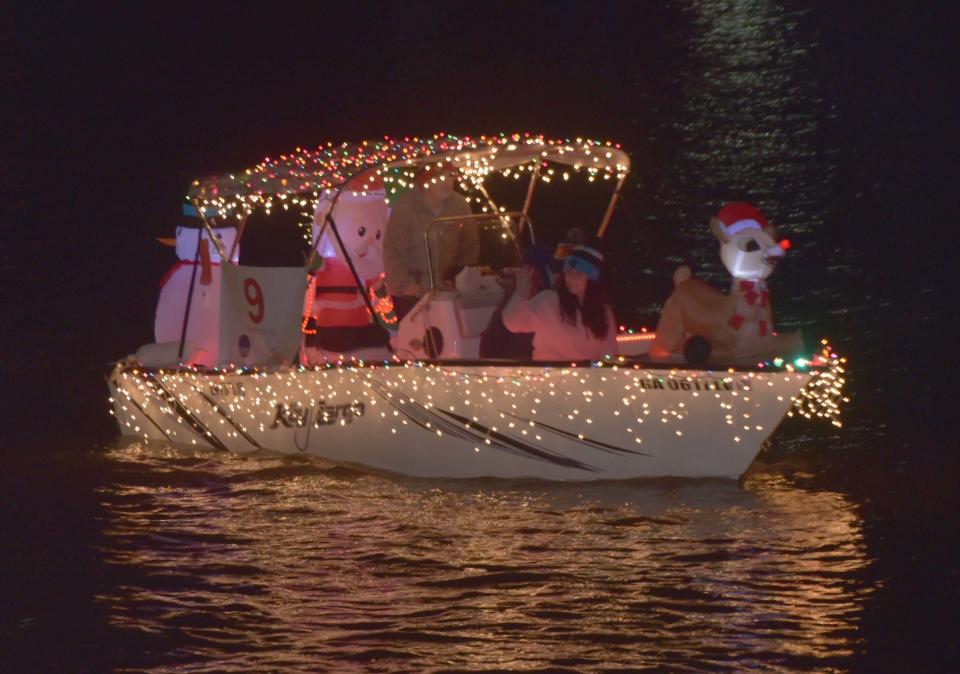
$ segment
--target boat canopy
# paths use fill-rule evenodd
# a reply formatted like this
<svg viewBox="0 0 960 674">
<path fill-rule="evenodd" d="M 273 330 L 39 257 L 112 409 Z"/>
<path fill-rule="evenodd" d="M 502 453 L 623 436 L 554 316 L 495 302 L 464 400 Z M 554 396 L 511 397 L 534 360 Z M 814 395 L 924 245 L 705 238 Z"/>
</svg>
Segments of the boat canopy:
<svg viewBox="0 0 960 674">
<path fill-rule="evenodd" d="M 585 139 L 549 139 L 542 135 L 522 134 L 483 136 L 476 138 L 438 134 L 428 138 L 406 137 L 402 139 L 385 138 L 358 143 L 326 144 L 312 150 L 298 148 L 292 153 L 265 159 L 254 167 L 239 173 L 201 178 L 194 181 L 186 198 L 199 208 L 215 210 L 221 216 L 235 215 L 238 219 L 260 207 L 268 211 L 280 202 L 285 207 L 314 205 L 323 191 L 345 188 L 358 192 L 385 190 L 389 192 L 408 186 L 418 168 L 424 164 L 448 163 L 460 172 L 464 187 L 480 190 L 486 177 L 494 172 L 509 175 L 525 171 L 545 182 L 558 178 L 569 179 L 571 173 L 584 174 L 589 181 L 614 179 L 621 182 L 630 170 L 630 158 L 616 143 Z"/>
</svg>

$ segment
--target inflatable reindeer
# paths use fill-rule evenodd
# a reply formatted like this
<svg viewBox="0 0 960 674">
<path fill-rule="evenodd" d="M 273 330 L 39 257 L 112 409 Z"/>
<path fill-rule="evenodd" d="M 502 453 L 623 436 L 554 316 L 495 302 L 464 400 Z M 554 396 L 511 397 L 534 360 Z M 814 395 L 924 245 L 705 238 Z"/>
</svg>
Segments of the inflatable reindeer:
<svg viewBox="0 0 960 674">
<path fill-rule="evenodd" d="M 777 334 L 774 329 L 769 294 L 765 281 L 790 245 L 786 240 L 778 241 L 775 230 L 759 210 L 747 203 L 731 203 L 724 206 L 710 221 L 711 230 L 720 242 L 720 257 L 734 280 L 729 295 L 692 276 L 688 267 L 682 266 L 674 274 L 675 289 L 664 305 L 649 354 L 654 358 L 666 358 L 683 353 L 690 361 L 728 363 L 748 362 L 788 355 L 803 348 L 799 332 Z"/>
</svg>

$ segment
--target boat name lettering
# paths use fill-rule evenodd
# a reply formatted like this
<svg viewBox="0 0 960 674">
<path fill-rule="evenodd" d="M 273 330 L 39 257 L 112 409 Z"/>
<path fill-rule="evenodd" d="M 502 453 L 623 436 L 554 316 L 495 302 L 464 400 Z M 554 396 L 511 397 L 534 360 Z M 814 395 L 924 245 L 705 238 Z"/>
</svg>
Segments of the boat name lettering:
<svg viewBox="0 0 960 674">
<path fill-rule="evenodd" d="M 639 381 L 641 388 L 646 389 L 697 391 L 727 391 L 742 390 L 746 387 L 742 382 L 735 382 L 729 379 L 717 378 L 700 378 L 690 379 L 670 377 L 658 377 L 654 378 L 644 378 Z"/>
<path fill-rule="evenodd" d="M 337 405 L 327 403 L 321 399 L 312 407 L 298 403 L 278 403 L 276 407 L 276 414 L 270 428 L 274 429 L 281 425 L 288 428 L 303 427 L 311 424 L 315 427 L 335 424 L 339 422 L 343 424 L 352 423 L 355 418 L 364 416 L 365 410 L 365 404 L 361 402 Z"/>
<path fill-rule="evenodd" d="M 216 383 L 210 383 L 209 388 L 211 397 L 218 397 L 223 398 L 234 397 L 241 398 L 245 397 L 245 387 L 243 383 L 237 382 L 220 382 Z"/>
</svg>

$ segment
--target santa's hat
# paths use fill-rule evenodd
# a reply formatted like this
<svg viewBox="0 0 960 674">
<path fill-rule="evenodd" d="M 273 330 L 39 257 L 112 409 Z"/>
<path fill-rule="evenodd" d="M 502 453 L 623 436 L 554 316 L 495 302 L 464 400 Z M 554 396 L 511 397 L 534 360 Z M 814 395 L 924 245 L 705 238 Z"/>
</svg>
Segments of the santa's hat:
<svg viewBox="0 0 960 674">
<path fill-rule="evenodd" d="M 349 179 L 345 186 L 346 190 L 367 192 L 376 191 L 384 191 L 384 183 L 382 174 L 378 173 L 376 169 L 370 169 L 356 175 Z"/>
<path fill-rule="evenodd" d="M 741 231 L 748 229 L 759 229 L 775 236 L 775 230 L 763 214 L 751 204 L 742 202 L 724 204 L 715 217 L 721 222 L 728 236 L 732 236 Z"/>
</svg>

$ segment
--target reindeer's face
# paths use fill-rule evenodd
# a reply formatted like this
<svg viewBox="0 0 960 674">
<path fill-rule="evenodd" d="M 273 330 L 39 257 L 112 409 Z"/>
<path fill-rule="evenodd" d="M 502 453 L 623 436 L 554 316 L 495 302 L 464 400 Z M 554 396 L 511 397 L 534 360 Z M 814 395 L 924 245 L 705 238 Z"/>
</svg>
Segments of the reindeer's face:
<svg viewBox="0 0 960 674">
<path fill-rule="evenodd" d="M 733 278 L 754 280 L 766 278 L 771 274 L 777 263 L 784 255 L 786 246 L 777 242 L 773 235 L 762 229 L 748 228 L 729 234 L 720 222 L 714 218 L 711 222 L 711 227 L 721 244 L 720 255 L 725 266 Z"/>
</svg>

